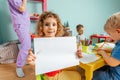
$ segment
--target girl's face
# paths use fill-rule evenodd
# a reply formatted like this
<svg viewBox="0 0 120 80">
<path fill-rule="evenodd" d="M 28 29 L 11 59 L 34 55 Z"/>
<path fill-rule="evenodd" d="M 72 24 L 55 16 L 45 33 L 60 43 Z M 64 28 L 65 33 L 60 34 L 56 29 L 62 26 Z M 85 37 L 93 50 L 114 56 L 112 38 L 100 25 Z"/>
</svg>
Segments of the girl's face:
<svg viewBox="0 0 120 80">
<path fill-rule="evenodd" d="M 43 27 L 43 31 L 45 35 L 45 37 L 55 37 L 55 36 L 57 32 L 57 22 L 55 18 L 53 18 L 49 17 L 51 18 L 47 18 L 44 20 Z"/>
<path fill-rule="evenodd" d="M 111 30 L 106 30 L 106 31 L 112 39 L 116 41 L 120 40 L 120 30 L 118 29 L 115 29 Z"/>
</svg>

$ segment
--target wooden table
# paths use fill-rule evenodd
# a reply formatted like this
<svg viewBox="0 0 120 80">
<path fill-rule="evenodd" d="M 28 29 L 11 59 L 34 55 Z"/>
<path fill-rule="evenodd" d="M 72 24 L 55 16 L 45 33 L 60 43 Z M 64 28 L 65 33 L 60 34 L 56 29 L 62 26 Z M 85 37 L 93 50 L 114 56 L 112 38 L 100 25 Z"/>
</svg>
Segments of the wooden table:
<svg viewBox="0 0 120 80">
<path fill-rule="evenodd" d="M 80 62 L 79 66 L 85 70 L 85 74 L 86 80 L 92 80 L 93 74 L 93 72 L 99 68 L 104 66 L 105 64 L 104 60 L 102 59 L 104 58 L 101 58 L 97 60 L 97 61 L 85 64 L 84 64 Z"/>
</svg>

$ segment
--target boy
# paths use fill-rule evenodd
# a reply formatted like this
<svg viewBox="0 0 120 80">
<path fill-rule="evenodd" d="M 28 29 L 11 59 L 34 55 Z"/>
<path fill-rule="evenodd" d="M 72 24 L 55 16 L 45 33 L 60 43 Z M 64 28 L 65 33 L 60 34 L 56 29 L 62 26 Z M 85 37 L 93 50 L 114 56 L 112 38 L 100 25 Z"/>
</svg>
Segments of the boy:
<svg viewBox="0 0 120 80">
<path fill-rule="evenodd" d="M 76 28 L 78 35 L 76 36 L 77 38 L 77 43 L 81 42 L 79 41 L 84 41 L 85 39 L 84 30 L 84 26 L 80 24 L 79 23 L 76 27 Z"/>
<path fill-rule="evenodd" d="M 107 21 L 104 27 L 104 30 L 109 34 L 112 39 L 116 41 L 115 46 L 111 53 L 111 56 L 110 56 L 106 54 L 108 53 L 103 50 L 99 50 L 98 53 L 99 54 L 101 55 L 107 64 L 107 66 L 105 66 L 94 72 L 93 80 L 120 80 L 120 11 L 119 13 L 113 14 Z"/>
</svg>

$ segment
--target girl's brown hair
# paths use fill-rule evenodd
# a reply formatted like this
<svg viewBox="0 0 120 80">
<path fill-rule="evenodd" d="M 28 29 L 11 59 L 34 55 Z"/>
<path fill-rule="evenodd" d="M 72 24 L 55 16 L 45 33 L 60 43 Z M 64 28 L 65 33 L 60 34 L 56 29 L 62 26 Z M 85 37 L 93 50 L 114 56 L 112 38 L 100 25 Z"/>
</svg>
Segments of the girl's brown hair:
<svg viewBox="0 0 120 80">
<path fill-rule="evenodd" d="M 46 12 L 48 11 L 44 12 L 41 14 L 39 19 L 38 22 L 36 30 L 37 34 L 38 37 L 42 37 L 46 35 L 44 34 L 43 29 L 43 24 L 45 19 L 50 18 L 55 18 L 57 22 L 57 32 L 55 36 L 58 37 L 63 36 L 64 33 L 62 24 L 60 19 L 58 15 L 52 12 Z"/>
</svg>

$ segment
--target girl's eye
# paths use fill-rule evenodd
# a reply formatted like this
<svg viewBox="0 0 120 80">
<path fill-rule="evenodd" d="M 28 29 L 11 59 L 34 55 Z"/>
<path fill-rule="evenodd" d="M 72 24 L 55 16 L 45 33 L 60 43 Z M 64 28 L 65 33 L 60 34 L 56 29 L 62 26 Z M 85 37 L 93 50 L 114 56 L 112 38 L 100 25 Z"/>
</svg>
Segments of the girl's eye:
<svg viewBox="0 0 120 80">
<path fill-rule="evenodd" d="M 53 26 L 56 26 L 55 22 L 54 24 L 53 22 Z"/>
<path fill-rule="evenodd" d="M 47 24 L 46 22 L 45 26 L 49 26 L 48 22 Z"/>
<path fill-rule="evenodd" d="M 46 23 L 43 25 L 48 27 L 52 26 L 56 26 L 58 24 L 54 23 L 49 24 L 51 23 Z"/>
</svg>

